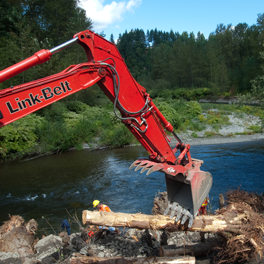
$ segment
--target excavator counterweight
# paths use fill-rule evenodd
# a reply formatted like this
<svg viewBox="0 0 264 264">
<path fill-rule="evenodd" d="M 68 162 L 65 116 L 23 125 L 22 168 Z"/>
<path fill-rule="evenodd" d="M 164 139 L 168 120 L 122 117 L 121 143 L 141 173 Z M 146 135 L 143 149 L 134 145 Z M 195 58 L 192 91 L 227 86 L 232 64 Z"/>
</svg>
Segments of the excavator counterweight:
<svg viewBox="0 0 264 264">
<path fill-rule="evenodd" d="M 165 173 L 169 204 L 166 212 L 184 224 L 189 219 L 189 226 L 193 225 L 192 220 L 196 215 L 204 200 L 208 194 L 212 185 L 212 174 L 199 170 L 202 162 L 191 158 L 190 145 L 182 143 L 178 136 L 176 135 L 172 126 L 166 119 L 155 105 L 145 88 L 134 80 L 116 46 L 99 35 L 89 30 L 85 30 L 74 35 L 73 39 L 49 50 L 40 50 L 30 57 L 0 72 L 0 83 L 38 64 L 44 63 L 51 59 L 52 55 L 76 43 L 80 44 L 85 50 L 87 62 L 71 66 L 59 73 L 34 81 L 5 89 L 0 91 L 0 127 L 4 126 L 76 92 L 90 87 L 96 83 L 113 103 L 115 116 L 128 128 L 149 154 L 148 158 L 135 161 L 130 168 L 141 169 L 141 173 L 145 172 L 148 174 L 155 171 L 159 171 Z M 173 135 L 178 142 L 172 149 L 170 138 L 165 131 L 165 129 Z M 175 155 L 178 150 L 180 155 Z"/>
</svg>

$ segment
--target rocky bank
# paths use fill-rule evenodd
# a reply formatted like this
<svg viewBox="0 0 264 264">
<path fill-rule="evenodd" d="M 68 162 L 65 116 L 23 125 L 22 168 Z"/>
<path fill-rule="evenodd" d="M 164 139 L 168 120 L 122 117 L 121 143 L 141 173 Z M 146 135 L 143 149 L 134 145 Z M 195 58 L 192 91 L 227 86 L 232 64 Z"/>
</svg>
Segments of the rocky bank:
<svg viewBox="0 0 264 264">
<path fill-rule="evenodd" d="M 177 245 L 177 247 L 182 247 L 185 245 L 191 245 L 201 243 L 201 237 L 199 232 L 174 232 L 170 233 L 166 231 L 141 230 L 135 229 L 121 229 L 121 234 L 107 232 L 95 231 L 92 237 L 88 235 L 92 227 L 88 227 L 81 232 L 68 235 L 67 232 L 62 232 L 58 235 L 51 235 L 38 239 L 33 239 L 34 233 L 27 228 L 21 217 L 14 216 L 4 225 L 8 225 L 10 229 L 1 234 L 1 240 L 2 246 L 0 254 L 0 263 L 13 264 L 28 264 L 39 263 L 44 264 L 59 263 L 70 264 L 73 257 L 79 254 L 84 256 L 101 257 L 135 257 L 139 258 L 143 257 L 160 256 L 159 250 L 161 245 Z M 212 234 L 206 234 L 206 239 L 216 239 L 216 235 Z M 21 223 L 16 222 L 18 217 Z M 210 263 L 210 258 L 207 263 Z"/>
<path fill-rule="evenodd" d="M 120 228 L 118 232 L 112 232 L 90 225 L 80 227 L 80 232 L 71 235 L 64 231 L 57 235 L 49 235 L 40 239 L 36 238 L 37 224 L 33 218 L 26 224 L 21 216 L 13 216 L 0 227 L 0 263 L 13 264 L 31 264 L 35 263 L 46 264 L 58 263 L 71 264 L 94 263 L 101 261 L 105 263 L 125 263 L 124 260 L 135 263 L 139 260 L 144 260 L 148 263 L 154 263 L 158 258 L 170 256 L 182 261 L 189 264 L 187 256 L 195 255 L 195 263 L 201 264 L 218 263 L 263 263 L 264 246 L 264 200 L 261 196 L 247 193 L 243 191 L 237 190 L 227 194 L 227 206 L 215 212 L 222 217 L 226 216 L 231 225 L 233 220 L 240 228 L 227 232 L 216 229 L 213 234 L 195 231 L 190 232 L 183 226 L 175 232 L 170 232 L 166 229 L 160 230 L 125 228 Z M 167 193 L 160 193 L 154 200 L 153 215 L 162 215 L 167 206 Z M 204 223 L 202 229 L 209 223 Z"/>
</svg>

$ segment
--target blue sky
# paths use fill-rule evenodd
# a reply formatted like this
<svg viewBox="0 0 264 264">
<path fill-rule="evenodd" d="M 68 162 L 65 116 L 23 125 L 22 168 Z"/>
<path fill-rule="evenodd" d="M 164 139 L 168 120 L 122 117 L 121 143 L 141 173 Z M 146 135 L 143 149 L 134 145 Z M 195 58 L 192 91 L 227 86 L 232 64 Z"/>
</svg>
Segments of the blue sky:
<svg viewBox="0 0 264 264">
<path fill-rule="evenodd" d="M 116 40 L 121 32 L 122 35 L 126 31 L 137 28 L 145 31 L 155 29 L 168 32 L 172 29 L 175 32 L 183 33 L 183 31 L 192 32 L 196 35 L 200 30 L 207 38 L 211 32 L 215 31 L 218 24 L 222 23 L 225 25 L 231 24 L 235 26 L 239 23 L 246 23 L 250 26 L 256 24 L 257 14 L 264 13 L 264 0 L 227 0 L 215 1 L 203 0 L 201 1 L 193 0 L 118 0 L 114 1 L 110 0 L 81 0 L 81 5 L 86 11 L 87 16 L 91 18 L 94 24 L 93 30 L 98 33 L 103 31 L 106 35 L 105 39 L 109 39 L 112 32 Z"/>
</svg>

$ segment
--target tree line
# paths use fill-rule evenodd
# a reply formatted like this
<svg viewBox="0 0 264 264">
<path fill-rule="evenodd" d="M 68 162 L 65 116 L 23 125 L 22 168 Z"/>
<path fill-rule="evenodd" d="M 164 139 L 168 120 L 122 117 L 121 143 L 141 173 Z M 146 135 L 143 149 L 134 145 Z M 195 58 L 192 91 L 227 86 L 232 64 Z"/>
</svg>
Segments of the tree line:
<svg viewBox="0 0 264 264">
<path fill-rule="evenodd" d="M 54 1 L 48 0 L 44 1 L 38 0 L 0 0 L 0 69 L 4 69 L 22 60 L 31 56 L 40 49 L 50 49 L 71 39 L 73 35 L 83 30 L 92 28 L 92 22 L 90 18 L 87 18 L 84 10 L 78 6 L 78 0 L 68 0 Z M 0 89 L 27 82 L 47 76 L 61 71 L 73 64 L 84 62 L 86 58 L 84 53 L 79 45 L 74 45 L 66 50 L 52 56 L 52 59 L 46 63 L 35 67 L 24 72 L 1 84 Z"/>
<path fill-rule="evenodd" d="M 219 24 L 207 39 L 200 31 L 196 36 L 192 33 L 184 32 L 181 34 L 172 30 L 169 32 L 154 30 L 149 30 L 145 33 L 142 29 L 135 29 L 120 35 L 117 42 L 117 46 L 121 54 L 124 58 L 133 76 L 141 82 L 148 83 L 148 80 L 162 81 L 164 89 L 193 88 L 206 87 L 211 89 L 214 94 L 226 94 L 230 93 L 234 95 L 238 93 L 245 93 L 251 89 L 251 81 L 263 73 L 262 66 L 263 61 L 261 57 L 261 52 L 263 52 L 264 28 L 264 14 L 258 14 L 256 18 L 256 24 L 250 26 L 245 23 L 240 23 L 236 26 Z"/>
<path fill-rule="evenodd" d="M 145 33 L 142 29 L 134 29 L 119 35 L 116 45 L 135 79 L 151 90 L 158 91 L 168 89 L 174 90 L 180 88 L 195 88 L 206 87 L 211 89 L 214 94 L 232 93 L 230 94 L 245 93 L 251 89 L 251 81 L 262 74 L 262 59 L 260 55 L 263 51 L 264 31 L 264 13 L 256 15 L 256 24 L 250 26 L 244 22 L 234 26 L 219 24 L 207 39 L 200 31 L 196 36 L 193 32 L 166 32 L 155 29 L 149 30 Z M 63 0 L 55 2 L 50 0 L 43 1 L 37 0 L 0 0 L 0 68 L 3 69 L 32 55 L 40 49 L 50 49 L 72 38 L 75 33 L 87 29 L 92 29 L 92 21 L 86 15 L 84 10 L 78 6 L 79 0 Z M 87 58 L 79 45 L 73 45 L 72 47 L 53 56 L 52 60 L 41 66 L 37 66 L 1 84 L 0 89 L 19 84 L 53 74 L 62 70 L 73 64 L 84 62 Z M 115 41 L 112 34 L 109 41 Z"/>
</svg>

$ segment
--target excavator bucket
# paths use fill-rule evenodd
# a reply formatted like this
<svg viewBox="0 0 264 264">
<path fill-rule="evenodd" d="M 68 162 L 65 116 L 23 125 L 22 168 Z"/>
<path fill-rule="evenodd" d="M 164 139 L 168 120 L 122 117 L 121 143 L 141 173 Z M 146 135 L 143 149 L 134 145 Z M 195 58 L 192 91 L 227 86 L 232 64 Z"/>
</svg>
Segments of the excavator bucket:
<svg viewBox="0 0 264 264">
<path fill-rule="evenodd" d="M 186 164 L 185 166 L 177 165 L 171 165 L 164 163 L 158 163 L 145 159 L 141 159 L 134 162 L 130 167 L 130 169 L 135 168 L 136 171 L 141 169 L 141 173 L 147 171 L 147 175 L 155 171 L 165 172 L 168 201 L 168 206 L 165 211 L 164 215 L 170 214 L 172 217 L 176 216 L 175 220 L 177 221 L 181 219 L 181 222 L 183 225 L 185 221 L 189 220 L 189 227 L 191 226 L 194 218 L 197 214 L 204 201 L 208 195 L 210 190 L 212 186 L 212 175 L 208 172 L 204 172 L 200 170 L 200 167 L 203 162 L 202 160 L 192 159 L 190 163 Z"/>
<path fill-rule="evenodd" d="M 189 211 L 192 216 L 195 217 L 207 196 L 212 186 L 212 175 L 208 172 L 189 170 L 187 177 L 184 177 L 183 174 L 177 174 L 175 177 L 169 174 L 165 174 L 166 183 L 168 199 L 168 203 L 176 203 L 188 211 Z"/>
</svg>

